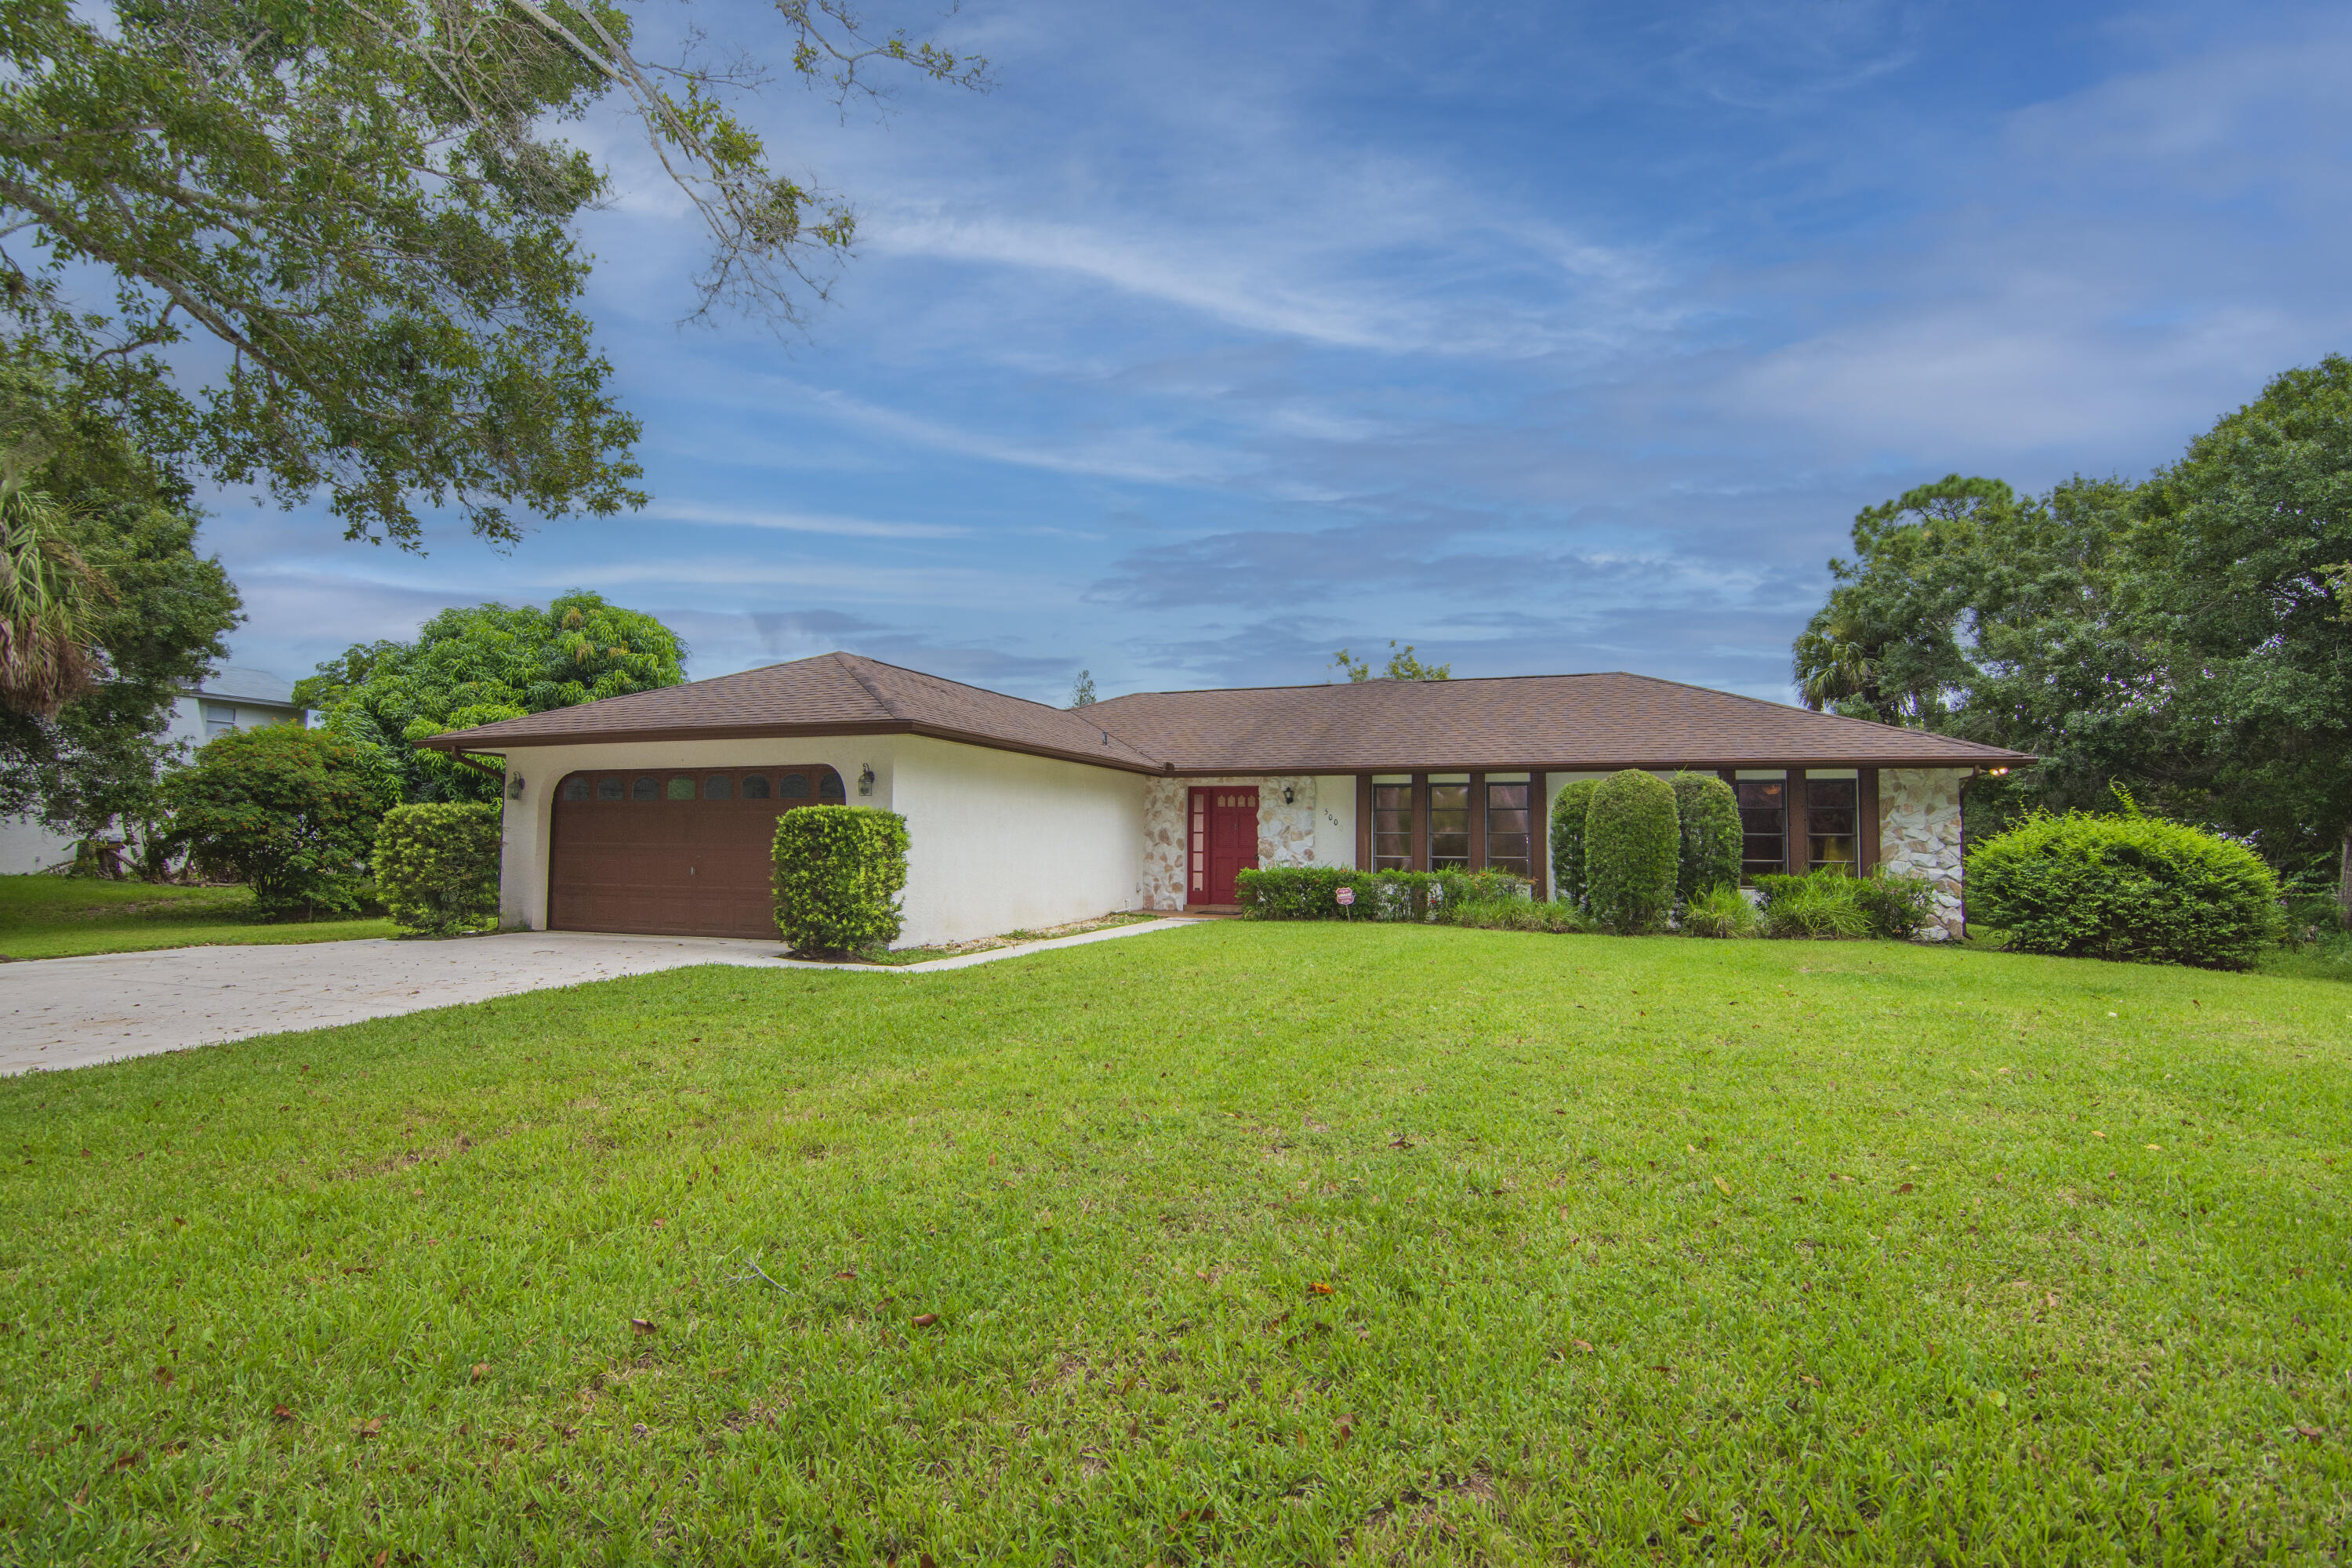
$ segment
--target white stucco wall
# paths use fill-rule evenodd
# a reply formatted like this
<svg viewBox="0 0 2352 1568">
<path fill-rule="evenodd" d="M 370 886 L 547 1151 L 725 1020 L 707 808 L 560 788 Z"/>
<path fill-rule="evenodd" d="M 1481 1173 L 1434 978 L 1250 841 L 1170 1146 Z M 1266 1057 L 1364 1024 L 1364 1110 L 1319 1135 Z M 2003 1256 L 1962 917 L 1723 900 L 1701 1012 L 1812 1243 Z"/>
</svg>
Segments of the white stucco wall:
<svg viewBox="0 0 2352 1568">
<path fill-rule="evenodd" d="M 1141 875 L 1147 779 L 1137 773 L 918 737 L 898 737 L 891 807 L 908 819 L 911 847 L 902 945 L 926 945 L 1056 925 L 1137 907 Z"/>
<path fill-rule="evenodd" d="M 1356 861 L 1356 786 L 1354 774 L 1267 776 L 1218 775 L 1154 776 L 1146 779 L 1139 908 L 1162 910 L 1182 910 L 1186 899 L 1187 809 L 1192 788 L 1222 785 L 1255 787 L 1259 798 L 1257 862 L 1261 868 L 1312 866 L 1353 867 Z"/>
<path fill-rule="evenodd" d="M 800 740 L 767 739 L 617 743 L 518 750 L 509 766 L 525 780 L 520 798 L 505 803 L 500 919 L 509 925 L 545 928 L 553 795 L 562 778 L 575 772 L 824 763 L 841 775 L 851 805 L 879 806 L 907 816 L 911 845 L 900 946 L 930 945 L 1064 923 L 1136 907 L 1141 864 L 1144 779 L 1137 773 L 901 735 Z M 872 795 L 858 795 L 860 773 L 870 767 L 877 776 Z"/>
<path fill-rule="evenodd" d="M 1880 868 L 1890 874 L 1926 876 L 1934 889 L 1933 924 L 1926 933 L 1931 940 L 1964 935 L 1962 892 L 1962 819 L 1960 787 L 1971 770 L 1931 769 L 1880 769 L 1879 776 Z"/>
</svg>

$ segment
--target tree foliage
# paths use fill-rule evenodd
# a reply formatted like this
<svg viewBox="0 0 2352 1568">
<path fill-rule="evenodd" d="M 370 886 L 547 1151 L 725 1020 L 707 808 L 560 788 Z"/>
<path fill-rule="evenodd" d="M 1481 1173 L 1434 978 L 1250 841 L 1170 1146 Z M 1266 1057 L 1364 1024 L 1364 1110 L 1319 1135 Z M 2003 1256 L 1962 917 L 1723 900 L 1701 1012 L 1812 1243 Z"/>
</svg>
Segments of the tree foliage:
<svg viewBox="0 0 2352 1568">
<path fill-rule="evenodd" d="M 247 884 L 263 911 L 278 919 L 356 910 L 370 896 L 368 863 L 385 802 L 372 782 L 357 747 L 342 737 L 289 723 L 227 732 L 202 747 L 192 764 L 167 773 L 158 787 L 170 818 L 169 840 L 202 869 Z"/>
<path fill-rule="evenodd" d="M 17 341 L 117 407 L 156 454 L 197 463 L 225 483 L 261 485 L 289 505 L 324 489 L 349 537 L 415 542 L 418 504 L 459 507 L 477 532 L 498 541 L 518 536 L 514 511 L 606 513 L 634 503 L 635 421 L 617 409 L 577 304 L 590 263 L 573 236 L 578 215 L 611 190 L 605 173 L 555 132 L 608 96 L 620 105 L 709 231 L 712 257 L 698 282 L 701 309 L 732 301 L 791 321 L 856 235 L 849 209 L 775 172 L 772 153 L 729 104 L 767 79 L 754 58 L 706 58 L 695 43 L 667 62 L 640 56 L 629 13 L 605 0 L 18 0 L 0 9 L 0 279 Z M 898 32 L 870 34 L 841 0 L 780 0 L 789 72 L 841 96 L 875 91 L 878 66 L 976 86 L 985 67 Z M 207 338 L 228 363 L 192 393 L 174 372 L 172 349 Z M 71 285 L 92 272 L 115 285 L 107 309 Z"/>
<path fill-rule="evenodd" d="M 353 742 L 389 797 L 404 802 L 496 800 L 501 780 L 419 744 L 433 735 L 683 681 L 684 645 L 672 631 L 649 615 L 609 605 L 598 595 L 582 592 L 559 596 L 544 609 L 492 603 L 446 610 L 424 623 L 415 642 L 383 641 L 352 647 L 295 686 L 295 701 L 322 710 L 321 727 Z"/>
<path fill-rule="evenodd" d="M 1853 559 L 1832 562 L 1832 593 L 1795 645 L 1796 676 L 1810 705 L 2036 752 L 2042 765 L 1971 791 L 1972 808 L 2097 807 L 2119 783 L 2163 815 L 2215 824 L 2252 837 L 2273 863 L 2290 872 L 2352 858 L 2352 623 L 2346 620 L 2340 573 L 2352 555 L 2352 363 L 2336 356 L 2286 374 L 2191 444 L 2182 459 L 2140 483 L 2078 479 L 2028 499 L 1996 480 L 1953 476 L 1859 515 Z"/>
<path fill-rule="evenodd" d="M 89 655 L 90 684 L 47 715 L 35 707 L 0 705 L 0 813 L 37 815 L 58 829 L 94 836 L 120 818 L 136 826 L 152 818 L 156 772 L 174 755 L 165 738 L 175 700 L 226 654 L 223 637 L 240 619 L 238 595 L 216 559 L 198 557 L 194 547 L 199 519 L 184 482 L 150 458 L 123 426 L 105 411 L 75 399 L 23 360 L 0 356 L 0 444 L 26 489 L 46 495 L 51 506 L 42 524 L 51 550 L 70 552 L 104 587 L 86 593 L 75 634 Z"/>
<path fill-rule="evenodd" d="M 1413 645 L 1405 645 L 1401 648 L 1394 638 L 1388 644 L 1391 651 L 1389 660 L 1378 678 L 1395 680 L 1450 680 L 1450 665 L 1429 665 L 1417 658 Z M 1354 659 L 1349 649 L 1342 648 L 1334 652 L 1333 666 L 1343 670 L 1351 683 L 1363 683 L 1375 679 L 1370 661 Z"/>
</svg>

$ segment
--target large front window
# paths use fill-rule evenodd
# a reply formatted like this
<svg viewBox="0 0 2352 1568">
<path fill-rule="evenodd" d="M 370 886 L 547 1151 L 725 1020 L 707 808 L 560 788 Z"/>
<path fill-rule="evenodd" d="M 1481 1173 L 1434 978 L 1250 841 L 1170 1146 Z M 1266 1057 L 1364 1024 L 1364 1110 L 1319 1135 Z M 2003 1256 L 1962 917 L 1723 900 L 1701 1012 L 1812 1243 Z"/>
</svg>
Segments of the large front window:
<svg viewBox="0 0 2352 1568">
<path fill-rule="evenodd" d="M 1471 784 L 1467 774 L 1432 774 L 1429 779 L 1429 868 L 1433 870 L 1468 870 L 1471 861 Z"/>
<path fill-rule="evenodd" d="M 1859 803 L 1857 773 L 1848 772 L 1808 775 L 1805 784 L 1809 869 L 1835 869 L 1853 876 L 1859 871 L 1858 854 Z"/>
<path fill-rule="evenodd" d="M 1375 777 L 1372 789 L 1374 819 L 1373 837 L 1374 869 L 1412 869 L 1412 787 L 1410 776 Z"/>
<path fill-rule="evenodd" d="M 1757 876 L 1784 873 L 1787 869 L 1787 782 L 1785 773 L 1752 773 L 1743 771 L 1737 775 L 1735 784 L 1743 829 L 1742 881 L 1750 883 Z"/>
<path fill-rule="evenodd" d="M 1485 780 L 1485 861 L 1487 868 L 1507 871 L 1525 879 L 1532 879 L 1532 845 L 1530 812 L 1531 781 L 1524 775 L 1487 775 Z"/>
</svg>

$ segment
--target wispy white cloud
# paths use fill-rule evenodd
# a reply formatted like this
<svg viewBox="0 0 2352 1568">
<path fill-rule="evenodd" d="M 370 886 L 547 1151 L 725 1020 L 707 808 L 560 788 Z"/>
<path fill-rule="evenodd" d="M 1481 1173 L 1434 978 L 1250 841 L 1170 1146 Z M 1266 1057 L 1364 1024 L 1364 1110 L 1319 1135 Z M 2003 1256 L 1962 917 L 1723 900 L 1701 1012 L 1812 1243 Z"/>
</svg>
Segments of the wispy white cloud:
<svg viewBox="0 0 2352 1568">
<path fill-rule="evenodd" d="M 682 500 L 656 500 L 645 508 L 643 515 L 663 521 L 717 527 L 742 528 L 855 538 L 922 540 L 958 538 L 970 533 L 969 528 L 954 524 L 884 521 L 853 517 L 778 510 Z"/>
</svg>

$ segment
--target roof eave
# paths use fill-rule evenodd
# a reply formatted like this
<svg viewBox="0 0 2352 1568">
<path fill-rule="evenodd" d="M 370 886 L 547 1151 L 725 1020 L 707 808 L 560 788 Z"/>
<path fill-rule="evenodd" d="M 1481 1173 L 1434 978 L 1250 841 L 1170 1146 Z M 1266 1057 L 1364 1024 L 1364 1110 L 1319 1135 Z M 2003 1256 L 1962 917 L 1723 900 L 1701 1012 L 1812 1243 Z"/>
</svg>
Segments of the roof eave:
<svg viewBox="0 0 2352 1568">
<path fill-rule="evenodd" d="M 503 737 L 483 731 L 446 732 L 418 742 L 436 751 L 492 752 L 559 746 L 760 739 L 819 739 L 847 735 L 908 734 L 1153 776 L 1166 773 L 1166 764 L 1129 756 L 1108 756 L 1078 750 L 1042 746 L 912 721 L 874 721 L 801 724 L 766 724 L 730 726 L 681 726 Z"/>
</svg>

